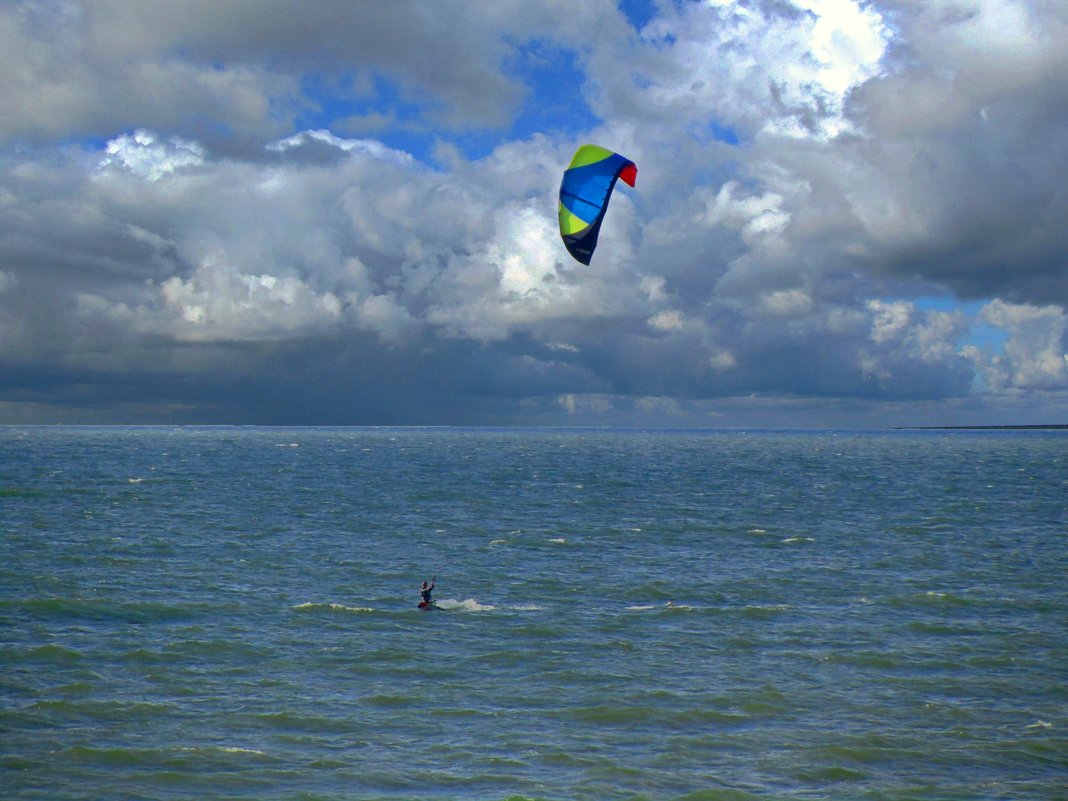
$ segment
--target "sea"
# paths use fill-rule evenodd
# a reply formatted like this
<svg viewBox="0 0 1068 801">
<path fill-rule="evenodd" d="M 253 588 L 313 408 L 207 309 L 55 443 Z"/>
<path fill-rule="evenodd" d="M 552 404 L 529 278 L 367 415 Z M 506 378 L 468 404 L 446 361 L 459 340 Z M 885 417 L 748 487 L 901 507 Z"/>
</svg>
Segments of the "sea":
<svg viewBox="0 0 1068 801">
<path fill-rule="evenodd" d="M 0 428 L 0 799 L 60 801 L 218 799 L 309 801 L 758 801 L 764 800 L 945 801 L 1068 799 L 1068 431 L 810 431 L 420 428 L 5 427 Z M 435 582 L 436 611 L 416 608 L 423 580 Z"/>
</svg>

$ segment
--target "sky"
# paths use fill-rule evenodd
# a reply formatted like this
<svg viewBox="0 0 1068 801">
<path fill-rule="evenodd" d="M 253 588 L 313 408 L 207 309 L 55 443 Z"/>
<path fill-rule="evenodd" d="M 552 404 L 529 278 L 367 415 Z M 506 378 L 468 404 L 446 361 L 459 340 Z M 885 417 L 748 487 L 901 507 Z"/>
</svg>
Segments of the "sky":
<svg viewBox="0 0 1068 801">
<path fill-rule="evenodd" d="M 1068 7 L 1064 0 L 493 0 L 285 2 L 270 0 L 5 0 L 0 15 L 0 424 L 577 425 L 752 427 L 855 427 L 1068 423 Z M 638 164 L 637 186 L 617 186 L 590 266 L 573 261 L 560 241 L 556 216 L 560 177 L 576 148 L 589 141 L 618 152 Z"/>
</svg>

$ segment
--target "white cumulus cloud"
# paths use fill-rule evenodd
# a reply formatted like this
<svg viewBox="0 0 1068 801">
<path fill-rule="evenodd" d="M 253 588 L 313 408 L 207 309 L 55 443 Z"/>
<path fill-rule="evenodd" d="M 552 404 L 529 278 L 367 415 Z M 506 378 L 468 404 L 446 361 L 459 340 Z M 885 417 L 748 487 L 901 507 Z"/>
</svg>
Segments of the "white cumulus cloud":
<svg viewBox="0 0 1068 801">
<path fill-rule="evenodd" d="M 986 370 L 987 380 L 995 389 L 1068 389 L 1068 344 L 1065 340 L 1065 333 L 1068 328 L 1068 316 L 1063 308 L 1056 306 L 1039 307 L 996 300 L 985 307 L 980 316 L 981 321 L 1005 331 L 1008 336 L 1002 354 L 994 357 Z"/>
</svg>

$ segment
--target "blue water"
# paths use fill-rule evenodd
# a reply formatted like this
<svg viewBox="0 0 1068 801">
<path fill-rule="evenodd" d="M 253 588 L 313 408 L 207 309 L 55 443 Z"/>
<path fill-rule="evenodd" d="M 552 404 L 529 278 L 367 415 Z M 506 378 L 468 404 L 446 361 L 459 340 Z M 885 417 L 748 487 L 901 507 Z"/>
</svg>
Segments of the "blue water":
<svg viewBox="0 0 1068 801">
<path fill-rule="evenodd" d="M 412 429 L 0 428 L 0 797 L 7 799 L 469 799 L 744 801 L 748 799 L 1068 799 L 1068 434 L 1030 432 L 786 432 Z M 440 612 L 417 611 L 418 583 L 435 575 Z"/>
</svg>

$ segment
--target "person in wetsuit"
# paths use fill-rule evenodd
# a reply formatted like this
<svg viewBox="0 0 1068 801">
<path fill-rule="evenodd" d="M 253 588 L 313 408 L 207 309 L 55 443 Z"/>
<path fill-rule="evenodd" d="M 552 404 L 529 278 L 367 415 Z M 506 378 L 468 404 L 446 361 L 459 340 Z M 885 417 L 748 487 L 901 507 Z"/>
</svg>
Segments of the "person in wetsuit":
<svg viewBox="0 0 1068 801">
<path fill-rule="evenodd" d="M 422 582 L 420 593 L 422 600 L 420 606 L 430 606 L 434 603 L 431 594 L 435 586 L 436 576 L 429 584 L 425 581 Z"/>
</svg>

